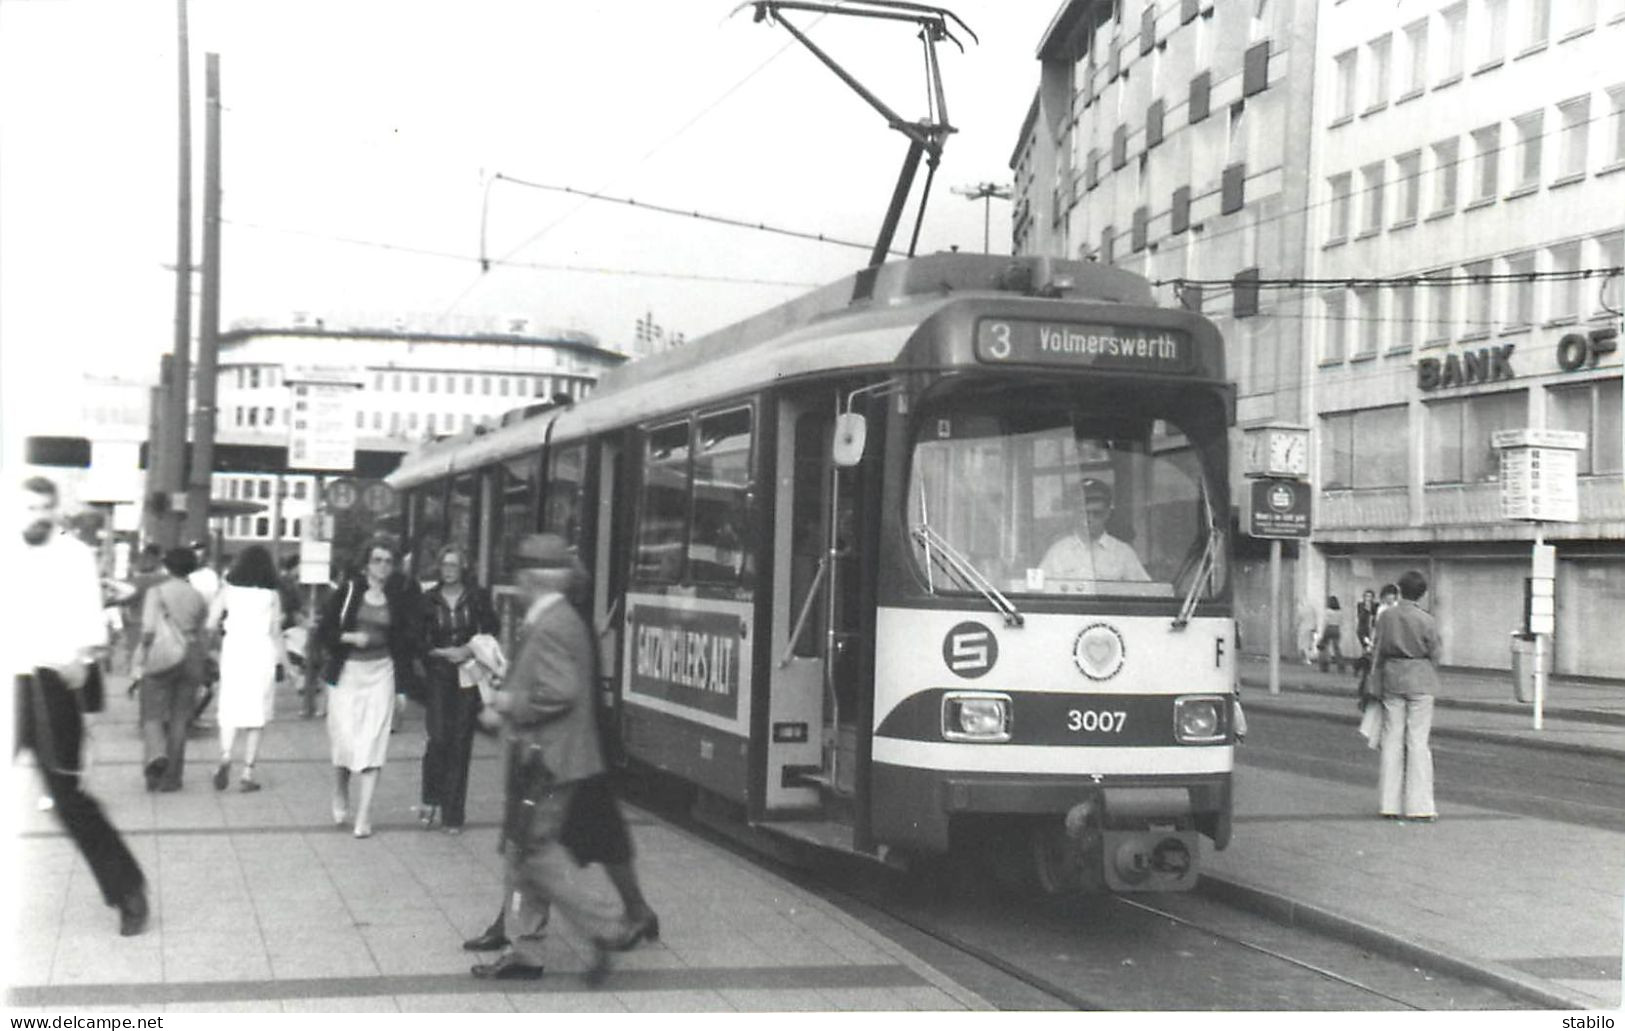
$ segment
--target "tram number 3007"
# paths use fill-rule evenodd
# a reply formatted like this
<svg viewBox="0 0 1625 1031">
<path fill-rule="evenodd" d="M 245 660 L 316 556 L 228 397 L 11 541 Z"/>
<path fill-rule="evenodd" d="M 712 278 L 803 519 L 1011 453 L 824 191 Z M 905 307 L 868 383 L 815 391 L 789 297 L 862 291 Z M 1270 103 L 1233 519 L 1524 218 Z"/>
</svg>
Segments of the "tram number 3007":
<svg viewBox="0 0 1625 1031">
<path fill-rule="evenodd" d="M 1067 714 L 1067 728 L 1072 731 L 1112 733 L 1120 733 L 1126 722 L 1126 711 L 1104 711 L 1071 709 Z"/>
</svg>

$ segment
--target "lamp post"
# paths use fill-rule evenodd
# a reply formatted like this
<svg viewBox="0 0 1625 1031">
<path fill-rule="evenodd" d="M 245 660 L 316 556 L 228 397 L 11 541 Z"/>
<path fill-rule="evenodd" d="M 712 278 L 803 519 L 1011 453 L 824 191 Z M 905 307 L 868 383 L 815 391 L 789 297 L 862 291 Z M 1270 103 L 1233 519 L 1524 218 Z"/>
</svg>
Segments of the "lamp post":
<svg viewBox="0 0 1625 1031">
<path fill-rule="evenodd" d="M 952 188 L 952 192 L 971 200 L 984 200 L 984 253 L 990 253 L 990 205 L 993 198 L 1007 200 L 1011 199 L 1013 191 L 1010 185 L 989 182 L 984 182 L 973 185 Z"/>
</svg>

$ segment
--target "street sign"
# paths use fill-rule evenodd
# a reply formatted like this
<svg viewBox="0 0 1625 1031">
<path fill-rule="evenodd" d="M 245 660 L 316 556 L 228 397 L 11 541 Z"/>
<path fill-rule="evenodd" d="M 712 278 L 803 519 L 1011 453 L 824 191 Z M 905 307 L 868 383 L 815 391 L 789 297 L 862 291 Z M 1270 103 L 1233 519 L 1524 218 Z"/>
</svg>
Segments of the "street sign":
<svg viewBox="0 0 1625 1031">
<path fill-rule="evenodd" d="M 1579 516 L 1577 470 L 1577 452 L 1566 448 L 1526 447 L 1509 447 L 1501 451 L 1500 476 L 1500 499 L 1503 518 L 1518 520 L 1577 522 Z"/>
<path fill-rule="evenodd" d="M 289 421 L 288 465 L 290 469 L 348 471 L 354 468 L 357 439 L 355 417 L 356 385 L 311 383 L 290 385 L 291 399 Z"/>
<path fill-rule="evenodd" d="M 1493 431 L 1492 436 L 1492 446 L 1497 449 L 1528 447 L 1582 450 L 1587 446 L 1587 434 L 1583 432 L 1533 428 L 1516 428 Z"/>
<path fill-rule="evenodd" d="M 1244 532 L 1253 537 L 1285 539 L 1307 539 L 1311 529 L 1311 488 L 1309 484 L 1294 480 L 1276 479 L 1256 479 L 1249 482 L 1249 503 L 1244 511 Z"/>
<path fill-rule="evenodd" d="M 395 506 L 395 492 L 389 485 L 381 481 L 375 481 L 362 488 L 361 495 L 361 503 L 367 510 L 375 515 L 382 515 L 393 511 Z"/>
<path fill-rule="evenodd" d="M 299 558 L 299 571 L 300 583 L 306 585 L 329 583 L 332 546 L 330 542 L 307 540 L 301 543 Z"/>
<path fill-rule="evenodd" d="M 347 511 L 355 507 L 360 500 L 361 494 L 360 489 L 354 481 L 347 479 L 337 479 L 327 485 L 325 492 L 325 499 L 329 508 L 335 511 Z"/>
</svg>

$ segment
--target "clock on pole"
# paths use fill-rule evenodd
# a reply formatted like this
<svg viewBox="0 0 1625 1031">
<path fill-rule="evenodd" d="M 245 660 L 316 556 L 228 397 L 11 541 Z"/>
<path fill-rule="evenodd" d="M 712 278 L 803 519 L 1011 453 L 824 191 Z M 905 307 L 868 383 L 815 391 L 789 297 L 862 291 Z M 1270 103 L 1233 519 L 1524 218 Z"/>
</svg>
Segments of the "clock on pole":
<svg viewBox="0 0 1625 1031">
<path fill-rule="evenodd" d="M 1243 474 L 1248 477 L 1272 477 L 1296 479 L 1306 477 L 1309 471 L 1308 448 L 1309 431 L 1306 427 L 1282 423 L 1272 423 L 1243 429 Z"/>
</svg>

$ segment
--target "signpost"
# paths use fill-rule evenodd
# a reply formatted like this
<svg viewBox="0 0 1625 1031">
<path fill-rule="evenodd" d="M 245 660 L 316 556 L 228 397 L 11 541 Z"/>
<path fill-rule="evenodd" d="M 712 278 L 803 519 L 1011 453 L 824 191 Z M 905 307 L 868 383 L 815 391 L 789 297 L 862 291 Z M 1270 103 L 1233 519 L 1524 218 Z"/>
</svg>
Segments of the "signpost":
<svg viewBox="0 0 1625 1031">
<path fill-rule="evenodd" d="M 1577 454 L 1587 446 L 1587 435 L 1581 432 L 1525 428 L 1496 431 L 1492 436 L 1493 446 L 1499 450 L 1502 518 L 1534 522 L 1535 536 L 1532 555 L 1527 632 L 1534 637 L 1532 660 L 1533 700 L 1533 729 L 1542 730 L 1545 687 L 1544 643 L 1555 630 L 1555 548 L 1545 544 L 1543 524 L 1548 521 L 1578 521 Z"/>
<path fill-rule="evenodd" d="M 1299 478 L 1308 474 L 1308 428 L 1289 424 L 1273 423 L 1244 430 L 1243 472 L 1252 480 L 1244 517 L 1243 533 L 1270 541 L 1269 606 L 1269 693 L 1280 694 L 1280 673 L 1279 664 L 1280 632 L 1279 604 L 1282 539 L 1308 539 L 1311 528 L 1311 486 Z"/>
<path fill-rule="evenodd" d="M 285 380 L 291 392 L 288 453 L 289 469 L 348 471 L 354 468 L 357 437 L 355 422 L 355 396 L 365 382 L 363 369 L 346 366 L 290 365 L 285 370 Z"/>
</svg>

